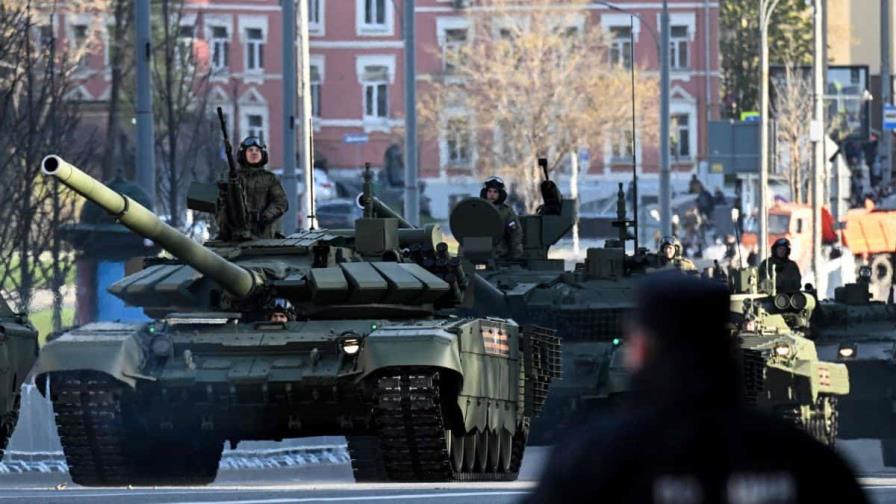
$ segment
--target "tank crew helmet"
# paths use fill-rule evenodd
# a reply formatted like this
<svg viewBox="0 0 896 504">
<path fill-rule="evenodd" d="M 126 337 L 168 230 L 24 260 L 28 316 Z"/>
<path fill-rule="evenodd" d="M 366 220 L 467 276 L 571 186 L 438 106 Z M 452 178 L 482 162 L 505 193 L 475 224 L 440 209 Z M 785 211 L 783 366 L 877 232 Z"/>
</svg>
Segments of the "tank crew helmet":
<svg viewBox="0 0 896 504">
<path fill-rule="evenodd" d="M 507 197 L 507 193 L 505 184 L 502 178 L 497 176 L 490 176 L 483 183 L 483 187 L 480 192 L 480 198 L 487 199 L 486 197 L 488 189 L 494 189 L 498 191 L 499 195 L 498 199 L 495 202 L 495 204 L 503 203 Z"/>
<path fill-rule="evenodd" d="M 281 315 L 282 319 L 288 320 L 292 319 L 293 311 L 291 303 L 287 299 L 278 298 L 275 299 L 273 305 L 268 310 L 268 315 L 269 319 L 274 319 L 275 314 L 277 315 Z"/>
<path fill-rule="evenodd" d="M 791 245 L 789 240 L 785 238 L 781 238 L 776 240 L 772 246 L 771 251 L 773 257 L 777 257 L 777 248 L 784 247 L 786 251 L 784 257 L 786 259 L 790 257 L 791 251 Z"/>
<path fill-rule="evenodd" d="M 268 155 L 266 146 L 262 140 L 255 136 L 248 136 L 240 143 L 237 155 L 237 161 L 240 165 L 256 167 L 265 166 L 268 162 Z M 256 147 L 261 150 L 262 156 L 260 162 L 252 164 L 249 163 L 246 157 L 246 151 L 251 147 Z"/>
<path fill-rule="evenodd" d="M 670 259 L 677 256 L 679 253 L 680 248 L 680 244 L 676 238 L 671 236 L 664 236 L 660 244 L 659 252 Z M 673 254 L 671 257 L 667 256 L 665 250 L 668 246 L 673 250 Z"/>
</svg>

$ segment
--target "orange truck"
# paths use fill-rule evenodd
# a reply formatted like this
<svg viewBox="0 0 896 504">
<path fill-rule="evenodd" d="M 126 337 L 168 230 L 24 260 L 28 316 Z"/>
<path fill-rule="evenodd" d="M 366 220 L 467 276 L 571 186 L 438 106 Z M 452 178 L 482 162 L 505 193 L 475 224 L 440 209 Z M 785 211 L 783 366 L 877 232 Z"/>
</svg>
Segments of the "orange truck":
<svg viewBox="0 0 896 504">
<path fill-rule="evenodd" d="M 811 206 L 793 203 L 779 203 L 769 208 L 768 223 L 768 242 L 769 248 L 777 239 L 786 238 L 791 242 L 791 259 L 795 261 L 803 273 L 811 270 L 812 248 L 812 233 L 813 219 Z M 837 242 L 837 236 L 833 223 L 833 219 L 827 208 L 822 208 L 822 244 L 832 244 Z M 751 250 L 758 246 L 758 235 L 754 232 L 745 232 L 742 238 L 742 244 Z"/>
</svg>

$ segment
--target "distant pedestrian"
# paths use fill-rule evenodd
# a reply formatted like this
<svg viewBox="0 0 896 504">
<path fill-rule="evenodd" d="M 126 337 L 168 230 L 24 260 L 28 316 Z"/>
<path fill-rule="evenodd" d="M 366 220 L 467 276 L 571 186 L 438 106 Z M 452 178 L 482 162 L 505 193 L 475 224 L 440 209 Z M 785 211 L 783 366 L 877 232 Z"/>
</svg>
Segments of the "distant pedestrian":
<svg viewBox="0 0 896 504">
<path fill-rule="evenodd" d="M 689 182 L 689 191 L 687 191 L 691 194 L 699 194 L 705 190 L 703 183 L 699 180 L 696 174 L 693 174 Z"/>
<path fill-rule="evenodd" d="M 869 140 L 864 143 L 862 148 L 865 162 L 869 169 L 869 173 L 872 187 L 877 187 L 880 180 L 880 167 L 878 163 L 878 137 L 876 133 L 871 133 Z"/>
<path fill-rule="evenodd" d="M 632 374 L 632 404 L 613 415 L 605 415 L 569 433 L 567 440 L 558 442 L 539 485 L 527 501 L 542 503 L 579 502 L 636 503 L 813 503 L 827 502 L 862 503 L 867 501 L 849 467 L 832 451 L 789 422 L 762 414 L 746 406 L 736 340 L 728 327 L 730 299 L 726 285 L 677 273 L 653 275 L 638 288 L 634 322 L 628 329 L 625 344 L 625 365 Z"/>
</svg>

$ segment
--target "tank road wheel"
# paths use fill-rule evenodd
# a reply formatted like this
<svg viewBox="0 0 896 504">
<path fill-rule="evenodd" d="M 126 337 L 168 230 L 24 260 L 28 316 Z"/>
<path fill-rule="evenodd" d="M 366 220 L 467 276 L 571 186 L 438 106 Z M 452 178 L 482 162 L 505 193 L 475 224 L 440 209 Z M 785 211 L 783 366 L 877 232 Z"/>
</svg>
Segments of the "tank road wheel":
<svg viewBox="0 0 896 504">
<path fill-rule="evenodd" d="M 495 448 L 495 454 L 490 454 L 492 447 L 500 444 L 490 438 L 491 434 L 481 433 L 475 430 L 459 435 L 447 429 L 442 412 L 442 402 L 438 372 L 427 369 L 407 369 L 397 368 L 391 373 L 380 377 L 377 382 L 377 401 L 374 411 L 382 449 L 384 466 L 389 479 L 403 481 L 496 480 L 512 480 L 516 478 L 513 453 L 506 470 L 500 470 L 490 460 L 499 457 L 499 448 Z M 525 444 L 525 437 L 519 450 L 520 455 Z M 446 402 L 454 401 L 455 397 L 447 397 Z"/>
<path fill-rule="evenodd" d="M 488 442 L 488 471 L 501 472 L 500 462 L 501 456 L 501 436 L 500 432 L 504 430 L 499 428 L 498 432 L 490 430 L 487 432 Z"/>
<path fill-rule="evenodd" d="M 379 438 L 375 436 L 347 436 L 347 445 L 350 455 L 352 468 L 356 482 L 383 482 L 388 481 L 384 462 L 382 449 Z"/>
<path fill-rule="evenodd" d="M 470 431 L 463 437 L 464 443 L 464 472 L 471 472 L 475 470 L 475 466 L 477 459 L 477 436 L 475 431 Z"/>
<path fill-rule="evenodd" d="M 818 434 L 815 436 L 825 444 L 832 447 L 835 445 L 839 427 L 839 418 L 837 406 L 837 398 L 829 395 L 818 396 L 815 410 L 814 412 L 816 416 L 818 425 Z"/>
<path fill-rule="evenodd" d="M 5 414 L 0 415 L 0 460 L 2 460 L 4 453 L 17 422 L 21 403 L 21 393 L 16 393 L 13 403 L 13 409 Z"/>
<path fill-rule="evenodd" d="M 464 455 L 464 445 L 463 436 L 458 436 L 449 430 L 446 433 L 446 437 L 448 441 L 448 449 L 451 460 L 452 468 L 454 472 L 462 472 L 465 458 Z"/>
</svg>

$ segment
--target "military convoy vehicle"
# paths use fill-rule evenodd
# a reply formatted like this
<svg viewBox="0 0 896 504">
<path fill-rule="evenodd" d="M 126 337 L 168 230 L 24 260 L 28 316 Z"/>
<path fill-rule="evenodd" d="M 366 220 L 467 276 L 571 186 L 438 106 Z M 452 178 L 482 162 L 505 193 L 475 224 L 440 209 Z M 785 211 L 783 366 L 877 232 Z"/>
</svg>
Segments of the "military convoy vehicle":
<svg viewBox="0 0 896 504">
<path fill-rule="evenodd" d="M 514 480 L 520 466 L 530 423 L 542 407 L 548 386 L 559 370 L 559 344 L 551 330 L 524 328 L 507 319 L 440 316 L 435 311 L 452 306 L 464 293 L 463 271 L 448 255 L 437 227 L 411 229 L 395 217 L 376 217 L 369 170 L 365 173 L 364 215 L 353 229 L 301 231 L 283 238 L 198 244 L 165 224 L 144 207 L 109 189 L 57 156 L 44 158 L 42 171 L 112 213 L 125 226 L 160 245 L 171 256 L 146 259 L 143 269 L 114 283 L 109 290 L 129 304 L 141 307 L 154 320 L 144 323 L 92 323 L 68 331 L 47 343 L 34 370 L 41 385 L 49 375 L 49 391 L 72 480 L 82 485 L 203 484 L 214 480 L 224 442 L 345 434 L 356 479 L 366 481 Z M 295 312 L 288 322 L 268 320 L 267 309 L 279 300 L 287 300 Z M 200 191 L 191 196 L 190 207 L 209 210 L 218 197 Z"/>
<path fill-rule="evenodd" d="M 2 297 L 0 297 L 0 460 L 2 460 L 5 449 L 17 423 L 21 401 L 21 387 L 37 357 L 38 349 L 38 332 L 30 322 L 25 314 L 14 312 Z"/>
<path fill-rule="evenodd" d="M 858 283 L 848 284 L 835 289 L 835 299 L 819 302 L 812 316 L 810 333 L 817 345 L 819 354 L 824 358 L 842 363 L 848 368 L 852 392 L 839 400 L 840 422 L 839 438 L 845 439 L 880 438 L 884 465 L 896 466 L 896 413 L 892 407 L 896 398 L 896 362 L 893 357 L 896 346 L 896 304 L 872 301 L 870 290 L 874 287 L 872 271 L 865 267 Z"/>
<path fill-rule="evenodd" d="M 562 259 L 548 259 L 548 250 L 570 230 L 575 220 L 573 200 L 561 198 L 557 189 L 549 184 L 542 188 L 544 203 L 540 214 L 520 216 L 523 231 L 524 257 L 519 260 L 502 260 L 494 257 L 493 246 L 503 235 L 503 224 L 492 204 L 480 198 L 464 199 L 453 209 L 450 218 L 451 230 L 461 247 L 461 257 L 475 273 L 469 280 L 473 288 L 473 296 L 461 310 L 468 315 L 492 315 L 511 318 L 519 323 L 534 324 L 556 330 L 562 341 L 562 379 L 554 382 L 544 410 L 534 425 L 530 443 L 551 444 L 587 411 L 628 389 L 628 376 L 618 363 L 616 349 L 622 342 L 624 317 L 634 306 L 634 287 L 639 276 L 645 274 L 653 262 L 644 248 L 633 255 L 626 253 L 624 248 L 631 222 L 625 219 L 625 200 L 620 183 L 615 227 L 619 230 L 619 238 L 607 240 L 602 248 L 588 248 L 585 261 L 570 271 L 566 270 Z"/>
<path fill-rule="evenodd" d="M 525 256 L 522 260 L 499 260 L 492 255 L 492 245 L 503 235 L 503 225 L 489 202 L 474 197 L 463 201 L 451 212 L 450 227 L 461 246 L 463 260 L 471 263 L 474 300 L 465 304 L 464 313 L 475 315 L 491 314 L 555 329 L 562 340 L 563 379 L 553 383 L 546 408 L 533 427 L 531 443 L 551 443 L 587 411 L 609 406 L 629 389 L 629 377 L 622 363 L 623 320 L 634 307 L 634 287 L 643 276 L 659 270 L 657 256 L 638 246 L 634 255 L 624 252 L 629 229 L 634 223 L 625 218 L 625 195 L 620 184 L 617 199 L 617 238 L 605 241 L 604 247 L 587 249 L 585 262 L 566 272 L 562 260 L 548 258 L 548 249 L 570 230 L 574 220 L 572 200 L 561 200 L 558 191 L 549 187 L 542 190 L 545 203 L 540 214 L 520 217 L 524 235 Z M 740 339 L 749 401 L 792 420 L 826 443 L 833 444 L 837 429 L 836 399 L 850 390 L 845 366 L 819 360 L 812 342 L 787 324 L 805 328 L 815 299 L 809 294 L 771 296 L 759 291 L 755 269 L 737 273 L 731 311 Z"/>
<path fill-rule="evenodd" d="M 823 443 L 833 446 L 837 437 L 839 424 L 838 401 L 850 393 L 852 378 L 843 364 L 821 360 L 814 342 L 806 337 L 809 321 L 816 306 L 815 296 L 810 292 L 775 293 L 772 280 L 762 285 L 755 267 L 732 271 L 731 278 L 732 289 L 731 302 L 732 323 L 739 338 L 743 357 L 744 375 L 747 399 L 758 407 L 778 414 L 800 426 Z"/>
</svg>

